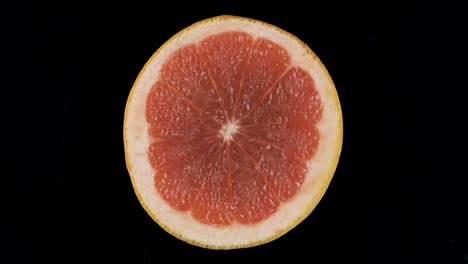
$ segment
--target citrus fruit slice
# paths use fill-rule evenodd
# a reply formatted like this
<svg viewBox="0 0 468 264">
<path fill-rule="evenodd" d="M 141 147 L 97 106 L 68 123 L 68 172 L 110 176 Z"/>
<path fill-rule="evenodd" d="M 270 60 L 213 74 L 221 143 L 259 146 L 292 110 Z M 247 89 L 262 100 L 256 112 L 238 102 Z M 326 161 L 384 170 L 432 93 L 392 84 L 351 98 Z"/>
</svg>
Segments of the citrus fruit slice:
<svg viewBox="0 0 468 264">
<path fill-rule="evenodd" d="M 127 166 L 136 195 L 147 213 L 165 230 L 183 241 L 206 248 L 223 249 L 250 247 L 268 242 L 288 232 L 310 214 L 324 194 L 336 169 L 342 145 L 342 116 L 337 92 L 327 71 L 316 55 L 302 42 L 291 34 L 272 25 L 252 19 L 233 16 L 219 16 L 198 22 L 179 32 L 158 49 L 142 69 L 129 95 L 124 118 L 124 141 Z"/>
</svg>

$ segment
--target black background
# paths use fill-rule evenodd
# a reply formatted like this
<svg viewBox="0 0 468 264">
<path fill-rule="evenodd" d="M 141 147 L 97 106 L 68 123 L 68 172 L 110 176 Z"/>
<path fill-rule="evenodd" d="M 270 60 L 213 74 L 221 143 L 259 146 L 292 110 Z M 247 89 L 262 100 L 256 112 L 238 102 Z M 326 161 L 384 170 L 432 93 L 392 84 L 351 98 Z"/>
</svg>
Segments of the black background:
<svg viewBox="0 0 468 264">
<path fill-rule="evenodd" d="M 357 262 L 378 263 L 468 263 L 467 201 L 466 148 L 465 109 L 461 92 L 467 87 L 460 77 L 465 71 L 462 37 L 464 33 L 460 8 L 416 4 L 396 6 L 384 5 L 303 3 L 298 1 L 252 6 L 252 1 L 223 1 L 184 3 L 175 1 L 158 5 L 135 3 L 78 6 L 30 5 L 25 8 L 27 25 L 13 24 L 11 32 L 18 41 L 19 53 L 10 52 L 14 77 L 27 88 L 4 93 L 7 115 L 4 130 L 24 140 L 5 142 L 10 154 L 6 161 L 14 176 L 14 209 L 13 228 L 6 228 L 13 238 L 11 252 L 17 263 L 31 263 L 41 259 L 68 263 L 75 260 L 134 263 L 154 263 L 164 260 L 248 260 L 259 257 L 273 260 L 282 257 L 316 263 Z M 128 94 L 140 70 L 156 49 L 178 31 L 200 20 L 222 14 L 246 16 L 273 24 L 294 34 L 310 46 L 326 66 L 335 83 L 341 100 L 344 122 L 344 145 L 337 171 L 325 196 L 310 216 L 286 235 L 268 244 L 243 250 L 215 251 L 191 246 L 167 234 L 146 214 L 135 196 L 125 164 L 122 134 L 124 108 Z"/>
</svg>

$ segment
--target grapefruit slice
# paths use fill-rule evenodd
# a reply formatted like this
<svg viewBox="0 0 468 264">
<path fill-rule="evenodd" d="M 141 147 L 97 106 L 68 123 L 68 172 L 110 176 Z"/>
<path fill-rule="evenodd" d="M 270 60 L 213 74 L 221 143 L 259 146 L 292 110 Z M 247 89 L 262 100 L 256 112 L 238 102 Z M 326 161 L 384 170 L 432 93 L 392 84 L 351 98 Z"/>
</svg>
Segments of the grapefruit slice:
<svg viewBox="0 0 468 264">
<path fill-rule="evenodd" d="M 194 24 L 176 34 L 154 53 L 138 76 L 127 101 L 124 120 L 124 139 L 126 163 L 136 195 L 147 213 L 165 230 L 179 239 L 198 246 L 215 249 L 226 249 L 251 247 L 272 241 L 292 229 L 310 214 L 324 194 L 336 169 L 342 145 L 342 117 L 338 95 L 327 70 L 310 48 L 293 35 L 270 24 L 247 18 L 231 16 L 218 16 Z"/>
</svg>

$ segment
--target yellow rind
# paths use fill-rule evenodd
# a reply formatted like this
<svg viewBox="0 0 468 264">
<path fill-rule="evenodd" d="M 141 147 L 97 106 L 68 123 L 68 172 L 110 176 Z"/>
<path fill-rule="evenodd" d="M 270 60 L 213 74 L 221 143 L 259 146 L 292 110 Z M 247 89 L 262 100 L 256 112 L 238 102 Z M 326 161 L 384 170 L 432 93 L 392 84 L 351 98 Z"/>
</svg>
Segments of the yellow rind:
<svg viewBox="0 0 468 264">
<path fill-rule="evenodd" d="M 130 92 L 125 109 L 124 117 L 123 136 L 126 165 L 129 172 L 133 188 L 140 203 L 151 218 L 165 231 L 179 239 L 193 245 L 205 248 L 219 250 L 223 250 L 252 247 L 268 243 L 280 237 L 290 231 L 310 215 L 326 192 L 336 170 L 342 148 L 343 134 L 343 123 L 341 107 L 338 95 L 332 79 L 324 65 L 312 50 L 303 42 L 299 38 L 284 30 L 268 23 L 249 18 L 229 15 L 221 15 L 199 21 L 181 30 L 160 46 L 145 64 L 143 68 L 138 75 Z M 294 39 L 303 46 L 310 56 L 318 62 L 321 68 L 328 75 L 329 83 L 333 87 L 331 95 L 335 103 L 336 112 L 339 116 L 338 123 L 338 140 L 333 158 L 330 162 L 330 170 L 326 178 L 328 180 L 322 182 L 318 193 L 306 208 L 303 214 L 292 223 L 288 227 L 277 232 L 269 238 L 244 244 L 237 244 L 225 246 L 207 245 L 191 239 L 187 239 L 184 235 L 174 232 L 161 222 L 158 218 L 148 207 L 145 203 L 141 194 L 135 184 L 135 180 L 133 174 L 133 169 L 128 158 L 128 148 L 126 140 L 126 123 L 129 104 L 132 100 L 133 95 L 136 85 L 145 71 L 150 62 L 166 47 L 166 45 L 184 33 L 204 23 L 216 20 L 225 20 L 228 19 L 235 19 L 248 21 L 261 24 L 268 27 L 272 27 Z"/>
</svg>

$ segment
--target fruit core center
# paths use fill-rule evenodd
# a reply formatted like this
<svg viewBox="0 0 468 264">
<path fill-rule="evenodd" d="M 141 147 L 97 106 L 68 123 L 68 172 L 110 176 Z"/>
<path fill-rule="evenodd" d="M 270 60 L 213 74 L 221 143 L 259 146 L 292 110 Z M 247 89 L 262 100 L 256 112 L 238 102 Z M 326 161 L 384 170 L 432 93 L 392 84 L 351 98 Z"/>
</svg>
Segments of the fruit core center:
<svg viewBox="0 0 468 264">
<path fill-rule="evenodd" d="M 231 121 L 233 120 L 229 121 L 225 124 L 222 127 L 219 132 L 222 136 L 224 140 L 224 141 L 228 141 L 232 140 L 233 136 L 238 130 L 239 126 L 238 127 L 237 121 Z"/>
</svg>

